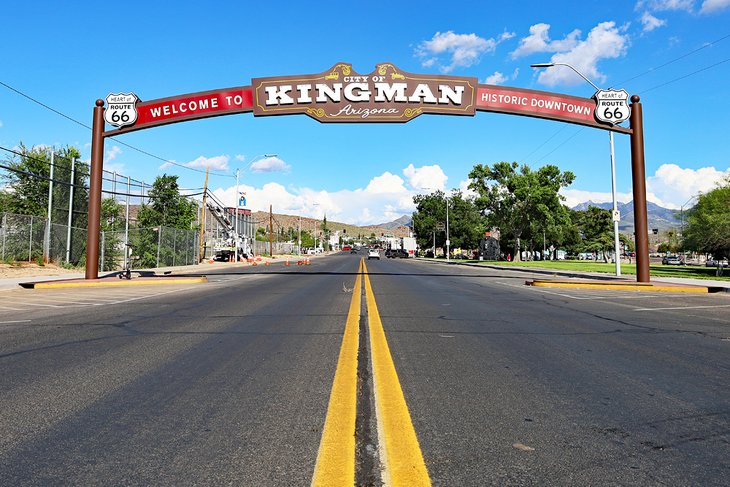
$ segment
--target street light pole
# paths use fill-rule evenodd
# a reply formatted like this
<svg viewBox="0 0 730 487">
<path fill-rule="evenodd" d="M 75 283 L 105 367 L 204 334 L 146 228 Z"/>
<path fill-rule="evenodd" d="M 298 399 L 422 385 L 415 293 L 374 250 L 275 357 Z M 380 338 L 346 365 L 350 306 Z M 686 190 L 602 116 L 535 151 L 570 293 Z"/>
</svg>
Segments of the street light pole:
<svg viewBox="0 0 730 487">
<path fill-rule="evenodd" d="M 234 226 L 235 232 L 235 245 L 234 258 L 237 263 L 239 259 L 239 243 L 240 239 L 239 224 L 239 209 L 241 196 L 239 190 L 239 178 L 240 168 L 236 168 L 236 192 L 235 196 L 236 200 L 235 209 L 235 222 Z M 263 155 L 258 155 L 252 158 L 244 168 L 245 169 L 249 167 L 257 160 L 261 158 L 268 158 L 277 157 L 277 154 L 261 154 Z"/>
<path fill-rule="evenodd" d="M 316 226 L 317 224 L 316 213 L 316 209 L 315 212 L 313 224 L 313 230 L 314 246 L 314 250 L 316 256 L 317 246 Z M 320 205 L 317 203 L 313 203 L 313 207 L 316 207 Z"/>
<path fill-rule="evenodd" d="M 618 215 L 616 189 L 615 159 L 614 152 L 614 140 L 613 131 L 609 131 L 610 153 L 611 172 L 612 184 L 612 216 L 614 231 L 615 272 L 617 276 L 621 276 L 619 243 Z M 602 90 L 573 66 L 567 63 L 552 63 L 540 63 L 532 64 L 531 67 L 536 68 L 550 68 L 556 66 L 565 66 L 569 68 L 591 85 L 597 92 Z"/>
<path fill-rule="evenodd" d="M 445 193 L 446 207 L 446 259 L 448 263 L 450 260 L 450 250 L 449 227 L 449 198 Z"/>
<path fill-rule="evenodd" d="M 695 195 L 691 197 L 682 205 L 681 204 L 680 213 L 680 232 L 683 239 L 684 233 L 684 217 L 683 215 L 684 211 L 684 207 L 685 207 L 692 201 L 697 198 L 697 195 Z"/>
<path fill-rule="evenodd" d="M 236 172 L 236 187 L 235 224 L 235 238 L 234 243 L 235 247 L 234 254 L 234 258 L 235 262 L 239 262 L 238 248 L 239 250 L 239 204 L 240 200 L 239 187 L 239 175 L 240 171 L 237 167 Z"/>
</svg>

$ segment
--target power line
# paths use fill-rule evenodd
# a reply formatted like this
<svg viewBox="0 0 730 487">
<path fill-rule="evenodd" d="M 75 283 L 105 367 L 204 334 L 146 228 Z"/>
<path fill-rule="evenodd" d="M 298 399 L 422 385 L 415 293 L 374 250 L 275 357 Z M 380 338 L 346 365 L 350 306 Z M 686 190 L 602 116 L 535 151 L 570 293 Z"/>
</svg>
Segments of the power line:
<svg viewBox="0 0 730 487">
<path fill-rule="evenodd" d="M 551 151 L 544 155 L 539 159 L 534 162 L 537 163 L 541 161 L 553 153 L 558 149 L 564 145 L 575 137 L 581 132 L 585 129 L 585 127 L 581 127 L 574 133 L 557 146 Z"/>
<path fill-rule="evenodd" d="M 683 59 L 692 55 L 702 50 L 712 46 L 730 38 L 730 33 L 712 41 L 704 44 L 700 47 L 655 67 L 649 69 L 632 77 L 615 84 L 621 85 L 639 78 L 645 75 L 656 71 Z M 715 64 L 711 65 L 675 79 L 666 82 L 638 93 L 642 94 L 654 90 L 706 70 L 729 61 L 730 59 L 726 59 Z M 535 149 L 522 159 L 525 160 L 546 144 L 568 126 L 564 126 L 542 143 Z M 536 162 L 543 159 L 552 153 L 576 135 L 576 133 L 549 153 L 544 156 Z"/>
<path fill-rule="evenodd" d="M 80 126 L 89 130 L 93 128 L 63 113 L 11 86 L 1 81 L 0 84 L 1 85 L 27 99 Z M 110 136 L 109 139 L 113 140 L 117 143 L 145 155 L 169 164 L 200 173 L 204 173 L 207 171 L 204 170 L 193 168 L 159 156 L 119 140 L 117 138 Z M 226 177 L 235 177 L 232 175 L 215 171 L 210 171 L 216 175 Z"/>
<path fill-rule="evenodd" d="M 708 66 L 699 69 L 695 71 L 682 76 L 671 80 L 640 92 L 638 93 L 643 94 L 673 83 L 710 69 L 727 62 L 730 61 L 730 58 L 728 58 Z"/>
<path fill-rule="evenodd" d="M 651 68 L 637 75 L 616 84 L 620 85 L 632 81 L 647 74 L 654 72 L 660 69 L 676 62 L 700 51 L 708 47 L 710 47 L 726 39 L 730 38 L 730 33 L 718 39 L 707 43 L 702 46 L 696 49 L 682 55 L 676 58 L 664 63 L 656 67 Z"/>
<path fill-rule="evenodd" d="M 536 148 L 527 155 L 522 158 L 523 161 L 525 161 L 551 140 L 568 127 L 567 125 L 563 125 L 563 126 L 547 139 Z"/>
</svg>

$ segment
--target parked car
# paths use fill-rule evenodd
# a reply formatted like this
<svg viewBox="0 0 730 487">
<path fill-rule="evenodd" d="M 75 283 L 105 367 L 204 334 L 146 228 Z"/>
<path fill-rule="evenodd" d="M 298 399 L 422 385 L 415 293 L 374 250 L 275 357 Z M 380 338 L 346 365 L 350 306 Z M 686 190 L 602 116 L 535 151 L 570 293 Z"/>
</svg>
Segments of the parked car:
<svg viewBox="0 0 730 487">
<path fill-rule="evenodd" d="M 662 264 L 665 265 L 684 265 L 684 261 L 683 260 L 680 256 L 672 255 L 665 255 L 662 259 Z"/>
<path fill-rule="evenodd" d="M 368 260 L 372 259 L 376 259 L 380 260 L 380 254 L 379 250 L 375 249 L 369 249 L 368 252 Z"/>
<path fill-rule="evenodd" d="M 705 264 L 706 267 L 716 267 L 719 265 L 724 266 L 722 267 L 727 267 L 729 264 L 727 259 L 723 259 L 717 260 L 713 258 L 708 258 Z"/>
</svg>

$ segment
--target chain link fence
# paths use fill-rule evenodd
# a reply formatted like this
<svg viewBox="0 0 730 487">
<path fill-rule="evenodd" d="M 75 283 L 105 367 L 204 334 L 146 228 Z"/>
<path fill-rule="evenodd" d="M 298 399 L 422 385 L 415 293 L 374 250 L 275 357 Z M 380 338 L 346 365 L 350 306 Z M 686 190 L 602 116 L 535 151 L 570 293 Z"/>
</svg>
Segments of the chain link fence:
<svg viewBox="0 0 730 487">
<path fill-rule="evenodd" d="M 86 238 L 86 229 L 77 228 L 59 224 L 49 224 L 47 218 L 39 216 L 20 215 L 9 213 L 0 213 L 0 259 L 5 262 L 22 261 L 36 261 L 62 263 L 76 265 L 85 258 Z"/>
<path fill-rule="evenodd" d="M 52 262 L 60 265 L 85 266 L 87 230 L 58 224 L 49 225 L 46 217 L 0 213 L 0 259 L 4 262 Z M 125 256 L 127 256 L 133 268 L 149 268 L 191 265 L 198 262 L 199 236 L 198 231 L 163 227 L 147 229 L 131 228 L 127 231 L 102 231 L 100 241 L 100 271 L 113 271 L 125 268 Z"/>
</svg>

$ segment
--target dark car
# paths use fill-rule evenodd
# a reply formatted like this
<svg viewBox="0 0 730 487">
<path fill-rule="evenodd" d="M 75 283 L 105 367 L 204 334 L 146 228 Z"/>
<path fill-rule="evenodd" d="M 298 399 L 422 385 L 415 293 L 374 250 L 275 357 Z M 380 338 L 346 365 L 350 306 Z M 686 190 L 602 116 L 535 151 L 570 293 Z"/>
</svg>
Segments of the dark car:
<svg viewBox="0 0 730 487">
<path fill-rule="evenodd" d="M 409 254 L 406 250 L 402 249 L 391 250 L 391 257 L 396 258 L 409 258 Z"/>
<path fill-rule="evenodd" d="M 683 260 L 680 256 L 672 255 L 665 255 L 662 259 L 662 264 L 665 265 L 684 265 L 684 261 Z"/>
</svg>

